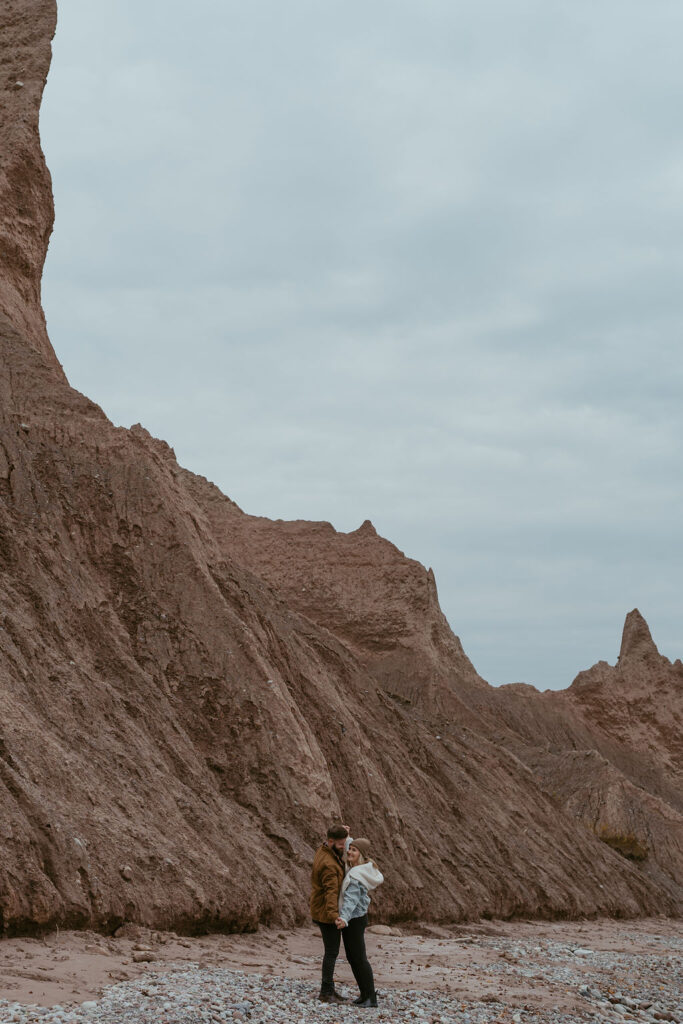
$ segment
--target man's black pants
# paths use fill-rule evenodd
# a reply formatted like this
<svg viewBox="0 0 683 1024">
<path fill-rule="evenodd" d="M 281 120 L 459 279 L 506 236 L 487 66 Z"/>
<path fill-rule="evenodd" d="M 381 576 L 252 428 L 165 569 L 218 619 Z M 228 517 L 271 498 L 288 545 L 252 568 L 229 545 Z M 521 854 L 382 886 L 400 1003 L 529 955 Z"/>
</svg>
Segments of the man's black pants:
<svg viewBox="0 0 683 1024">
<path fill-rule="evenodd" d="M 346 957 L 362 995 L 366 997 L 374 993 L 374 980 L 372 970 L 367 958 L 364 934 L 368 921 L 367 914 L 359 918 L 352 918 L 345 929 L 338 929 L 335 924 L 316 922 L 321 932 L 324 945 L 324 954 L 322 968 L 322 977 L 321 994 L 329 994 L 334 991 L 334 971 L 340 945 L 340 938 L 343 938 Z"/>
</svg>

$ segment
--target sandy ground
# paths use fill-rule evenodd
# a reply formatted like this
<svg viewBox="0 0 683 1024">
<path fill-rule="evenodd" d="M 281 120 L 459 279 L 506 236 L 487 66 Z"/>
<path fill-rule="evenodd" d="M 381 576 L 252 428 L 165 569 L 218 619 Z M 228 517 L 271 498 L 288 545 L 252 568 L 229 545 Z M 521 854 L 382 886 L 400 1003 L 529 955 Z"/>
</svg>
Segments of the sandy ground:
<svg viewBox="0 0 683 1024">
<path fill-rule="evenodd" d="M 667 990 L 680 978 L 683 922 L 660 918 L 635 921 L 545 922 L 485 922 L 446 929 L 417 925 L 400 935 L 367 934 L 367 948 L 379 990 L 397 986 L 448 993 L 455 1002 L 498 998 L 509 1006 L 538 1010 L 556 1008 L 565 1011 L 584 1009 L 576 981 L 602 968 L 605 985 L 638 992 L 636 965 L 645 956 L 653 971 L 660 970 Z M 0 943 L 0 998 L 45 1006 L 68 1006 L 98 997 L 107 985 L 189 963 L 315 981 L 319 976 L 322 940 L 312 926 L 290 931 L 261 929 L 252 935 L 214 935 L 190 938 L 126 926 L 117 938 L 86 932 L 53 932 L 41 938 L 4 939 Z M 337 984 L 354 987 L 342 950 L 337 969 Z"/>
</svg>

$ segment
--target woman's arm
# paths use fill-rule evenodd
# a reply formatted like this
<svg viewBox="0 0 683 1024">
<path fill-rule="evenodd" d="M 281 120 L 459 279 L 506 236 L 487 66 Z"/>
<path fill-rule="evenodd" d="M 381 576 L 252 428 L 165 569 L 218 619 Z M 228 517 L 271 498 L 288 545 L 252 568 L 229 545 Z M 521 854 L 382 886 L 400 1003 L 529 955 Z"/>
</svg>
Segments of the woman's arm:
<svg viewBox="0 0 683 1024">
<path fill-rule="evenodd" d="M 361 883 L 356 879 L 352 877 L 344 893 L 341 906 L 339 912 L 339 918 L 347 925 L 362 902 L 362 894 L 363 888 Z"/>
</svg>

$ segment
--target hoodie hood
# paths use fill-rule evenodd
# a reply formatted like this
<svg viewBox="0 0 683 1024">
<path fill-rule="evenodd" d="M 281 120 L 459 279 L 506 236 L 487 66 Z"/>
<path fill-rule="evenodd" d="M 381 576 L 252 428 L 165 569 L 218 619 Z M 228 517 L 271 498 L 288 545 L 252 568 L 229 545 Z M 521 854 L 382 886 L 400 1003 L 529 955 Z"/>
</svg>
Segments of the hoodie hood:
<svg viewBox="0 0 683 1024">
<path fill-rule="evenodd" d="M 371 860 L 362 864 L 350 868 L 345 877 L 344 882 L 348 884 L 347 880 L 354 879 L 358 880 L 369 892 L 379 886 L 385 880 L 382 874 L 376 867 Z"/>
</svg>

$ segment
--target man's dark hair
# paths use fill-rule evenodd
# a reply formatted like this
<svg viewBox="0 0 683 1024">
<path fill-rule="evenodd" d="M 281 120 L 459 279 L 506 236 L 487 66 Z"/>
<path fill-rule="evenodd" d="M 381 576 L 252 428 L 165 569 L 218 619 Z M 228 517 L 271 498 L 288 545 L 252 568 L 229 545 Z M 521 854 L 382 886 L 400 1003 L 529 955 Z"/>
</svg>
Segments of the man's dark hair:
<svg viewBox="0 0 683 1024">
<path fill-rule="evenodd" d="M 345 839 L 348 834 L 346 829 L 341 824 L 333 824 L 327 831 L 327 838 L 335 840 Z"/>
</svg>

